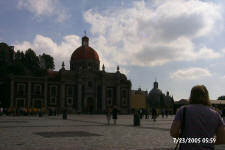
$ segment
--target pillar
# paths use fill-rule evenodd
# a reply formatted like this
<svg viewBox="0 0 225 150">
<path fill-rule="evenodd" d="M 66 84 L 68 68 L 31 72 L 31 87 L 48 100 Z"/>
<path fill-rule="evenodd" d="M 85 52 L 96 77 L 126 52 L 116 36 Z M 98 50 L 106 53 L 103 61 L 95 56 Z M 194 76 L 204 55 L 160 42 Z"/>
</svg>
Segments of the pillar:
<svg viewBox="0 0 225 150">
<path fill-rule="evenodd" d="M 94 101 L 95 105 L 94 108 L 94 112 L 97 112 L 97 108 L 98 102 L 97 94 L 96 92 Z M 96 89 L 97 89 L 97 88 L 96 87 Z"/>
<path fill-rule="evenodd" d="M 128 105 L 128 113 L 130 113 L 131 103 L 131 85 L 129 85 L 128 90 L 128 101 L 127 99 Z M 147 107 L 147 102 L 146 105 Z"/>
<path fill-rule="evenodd" d="M 12 77 L 10 84 L 10 107 L 11 107 L 15 106 L 14 101 L 14 93 L 15 95 L 14 90 L 14 80 Z"/>
<path fill-rule="evenodd" d="M 78 102 L 77 100 L 78 110 L 76 111 L 81 112 L 82 110 L 82 105 L 81 101 L 82 93 L 82 85 L 80 80 L 78 83 Z"/>
<path fill-rule="evenodd" d="M 84 105 L 83 103 L 84 107 L 83 105 L 84 110 L 82 111 L 87 111 L 88 107 L 87 106 L 87 101 L 89 97 L 85 95 L 83 101 L 84 99 Z M 93 100 L 93 99 L 92 98 L 92 100 Z"/>
<path fill-rule="evenodd" d="M 29 79 L 28 84 L 28 96 L 27 100 L 28 104 L 28 108 L 31 108 L 31 81 Z"/>
<path fill-rule="evenodd" d="M 105 90 L 106 86 L 105 88 L 105 83 L 103 81 L 102 88 L 102 110 L 103 112 L 106 108 L 106 101 L 105 92 L 106 94 Z"/>
<path fill-rule="evenodd" d="M 117 96 L 117 106 L 119 110 L 120 106 L 120 85 L 118 84 L 116 88 L 117 92 L 116 90 Z"/>
<path fill-rule="evenodd" d="M 47 78 L 45 78 L 44 85 L 44 106 L 47 111 L 47 93 L 48 89 L 47 84 Z"/>
<path fill-rule="evenodd" d="M 65 83 L 61 83 L 60 90 L 60 104 L 58 104 L 58 107 L 60 105 L 61 109 L 65 108 Z"/>
</svg>

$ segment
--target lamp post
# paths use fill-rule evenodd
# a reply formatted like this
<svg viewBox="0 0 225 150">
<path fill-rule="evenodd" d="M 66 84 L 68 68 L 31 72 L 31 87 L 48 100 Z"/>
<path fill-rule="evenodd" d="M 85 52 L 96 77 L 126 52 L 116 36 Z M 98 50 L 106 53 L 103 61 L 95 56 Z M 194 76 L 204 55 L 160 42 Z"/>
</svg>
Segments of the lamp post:
<svg viewBox="0 0 225 150">
<path fill-rule="evenodd" d="M 3 111 L 2 107 L 1 106 L 1 99 L 0 102 L 0 117 L 2 115 Z"/>
</svg>

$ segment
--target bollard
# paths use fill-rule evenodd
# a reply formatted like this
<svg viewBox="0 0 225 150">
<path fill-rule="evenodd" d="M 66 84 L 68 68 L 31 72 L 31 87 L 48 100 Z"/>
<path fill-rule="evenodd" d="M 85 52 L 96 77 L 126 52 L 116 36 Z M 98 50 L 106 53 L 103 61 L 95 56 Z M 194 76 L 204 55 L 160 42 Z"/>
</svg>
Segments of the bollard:
<svg viewBox="0 0 225 150">
<path fill-rule="evenodd" d="M 42 111 L 39 111 L 38 115 L 39 113 L 39 117 L 42 117 Z"/>
<path fill-rule="evenodd" d="M 140 118 L 138 114 L 138 113 L 135 112 L 134 115 L 134 121 L 133 119 L 134 123 L 133 121 L 134 125 L 135 126 L 140 126 Z"/>
<path fill-rule="evenodd" d="M 65 110 L 63 113 L 63 120 L 66 120 L 67 118 L 67 112 Z"/>
</svg>

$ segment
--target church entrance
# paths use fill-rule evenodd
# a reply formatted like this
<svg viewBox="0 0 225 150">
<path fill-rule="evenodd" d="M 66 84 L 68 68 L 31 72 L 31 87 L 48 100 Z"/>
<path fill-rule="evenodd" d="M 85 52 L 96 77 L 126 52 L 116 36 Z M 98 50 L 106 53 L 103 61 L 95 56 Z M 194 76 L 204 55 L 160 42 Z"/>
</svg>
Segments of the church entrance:
<svg viewBox="0 0 225 150">
<path fill-rule="evenodd" d="M 19 108 L 24 108 L 25 106 L 25 100 L 21 98 L 22 99 L 17 99 L 16 103 L 17 102 L 16 104 L 18 109 Z"/>
<path fill-rule="evenodd" d="M 94 99 L 90 97 L 87 99 L 87 110 L 88 114 L 92 114 L 94 111 Z"/>
<path fill-rule="evenodd" d="M 40 99 L 34 99 L 34 102 L 33 107 L 35 108 L 39 108 L 39 110 L 42 106 L 42 100 Z"/>
</svg>

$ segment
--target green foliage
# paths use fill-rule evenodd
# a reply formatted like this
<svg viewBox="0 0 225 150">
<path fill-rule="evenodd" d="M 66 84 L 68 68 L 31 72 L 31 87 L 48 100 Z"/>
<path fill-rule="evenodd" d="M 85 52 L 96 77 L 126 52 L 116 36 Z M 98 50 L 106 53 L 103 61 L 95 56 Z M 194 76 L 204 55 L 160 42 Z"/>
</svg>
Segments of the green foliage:
<svg viewBox="0 0 225 150">
<path fill-rule="evenodd" d="M 8 84 L 8 80 L 1 81 L 0 79 L 0 89 L 1 93 L 0 96 L 0 100 L 1 102 L 0 107 L 7 108 L 10 106 L 10 89 L 9 85 L 11 84 Z"/>
<path fill-rule="evenodd" d="M 28 49 L 25 53 L 22 51 L 17 50 L 19 51 L 14 52 L 14 48 L 11 46 L 9 46 L 5 43 L 0 43 L 0 78 L 7 78 L 10 74 L 17 75 L 27 75 L 40 76 L 46 73 L 48 69 L 54 69 L 54 60 L 52 56 L 46 54 L 42 54 L 39 58 L 32 49 Z"/>
<path fill-rule="evenodd" d="M 54 58 L 51 56 L 44 53 L 40 56 L 40 62 L 41 68 L 48 69 L 49 69 L 53 70 L 55 66 L 54 63 Z"/>
<path fill-rule="evenodd" d="M 6 43 L 0 43 L 0 66 L 2 66 L 13 63 L 13 54 L 14 52 L 13 47 L 8 46 Z"/>
<path fill-rule="evenodd" d="M 14 61 L 15 63 L 20 64 L 24 64 L 25 62 L 25 56 L 23 52 L 24 51 L 19 51 L 19 50 L 15 53 L 15 56 L 14 59 L 15 57 Z"/>
<path fill-rule="evenodd" d="M 26 67 L 27 68 L 33 72 L 35 72 L 35 70 L 39 70 L 40 68 L 40 64 L 38 56 L 37 57 L 35 53 L 32 49 L 28 49 L 25 53 L 24 62 L 24 64 Z"/>
<path fill-rule="evenodd" d="M 13 63 L 15 64 L 8 65 L 7 70 L 7 74 L 20 75 L 24 75 L 25 73 L 25 69 L 23 64 L 21 63 Z"/>
<path fill-rule="evenodd" d="M 225 100 L 225 96 L 221 96 L 217 98 L 219 99 L 217 100 Z"/>
</svg>

